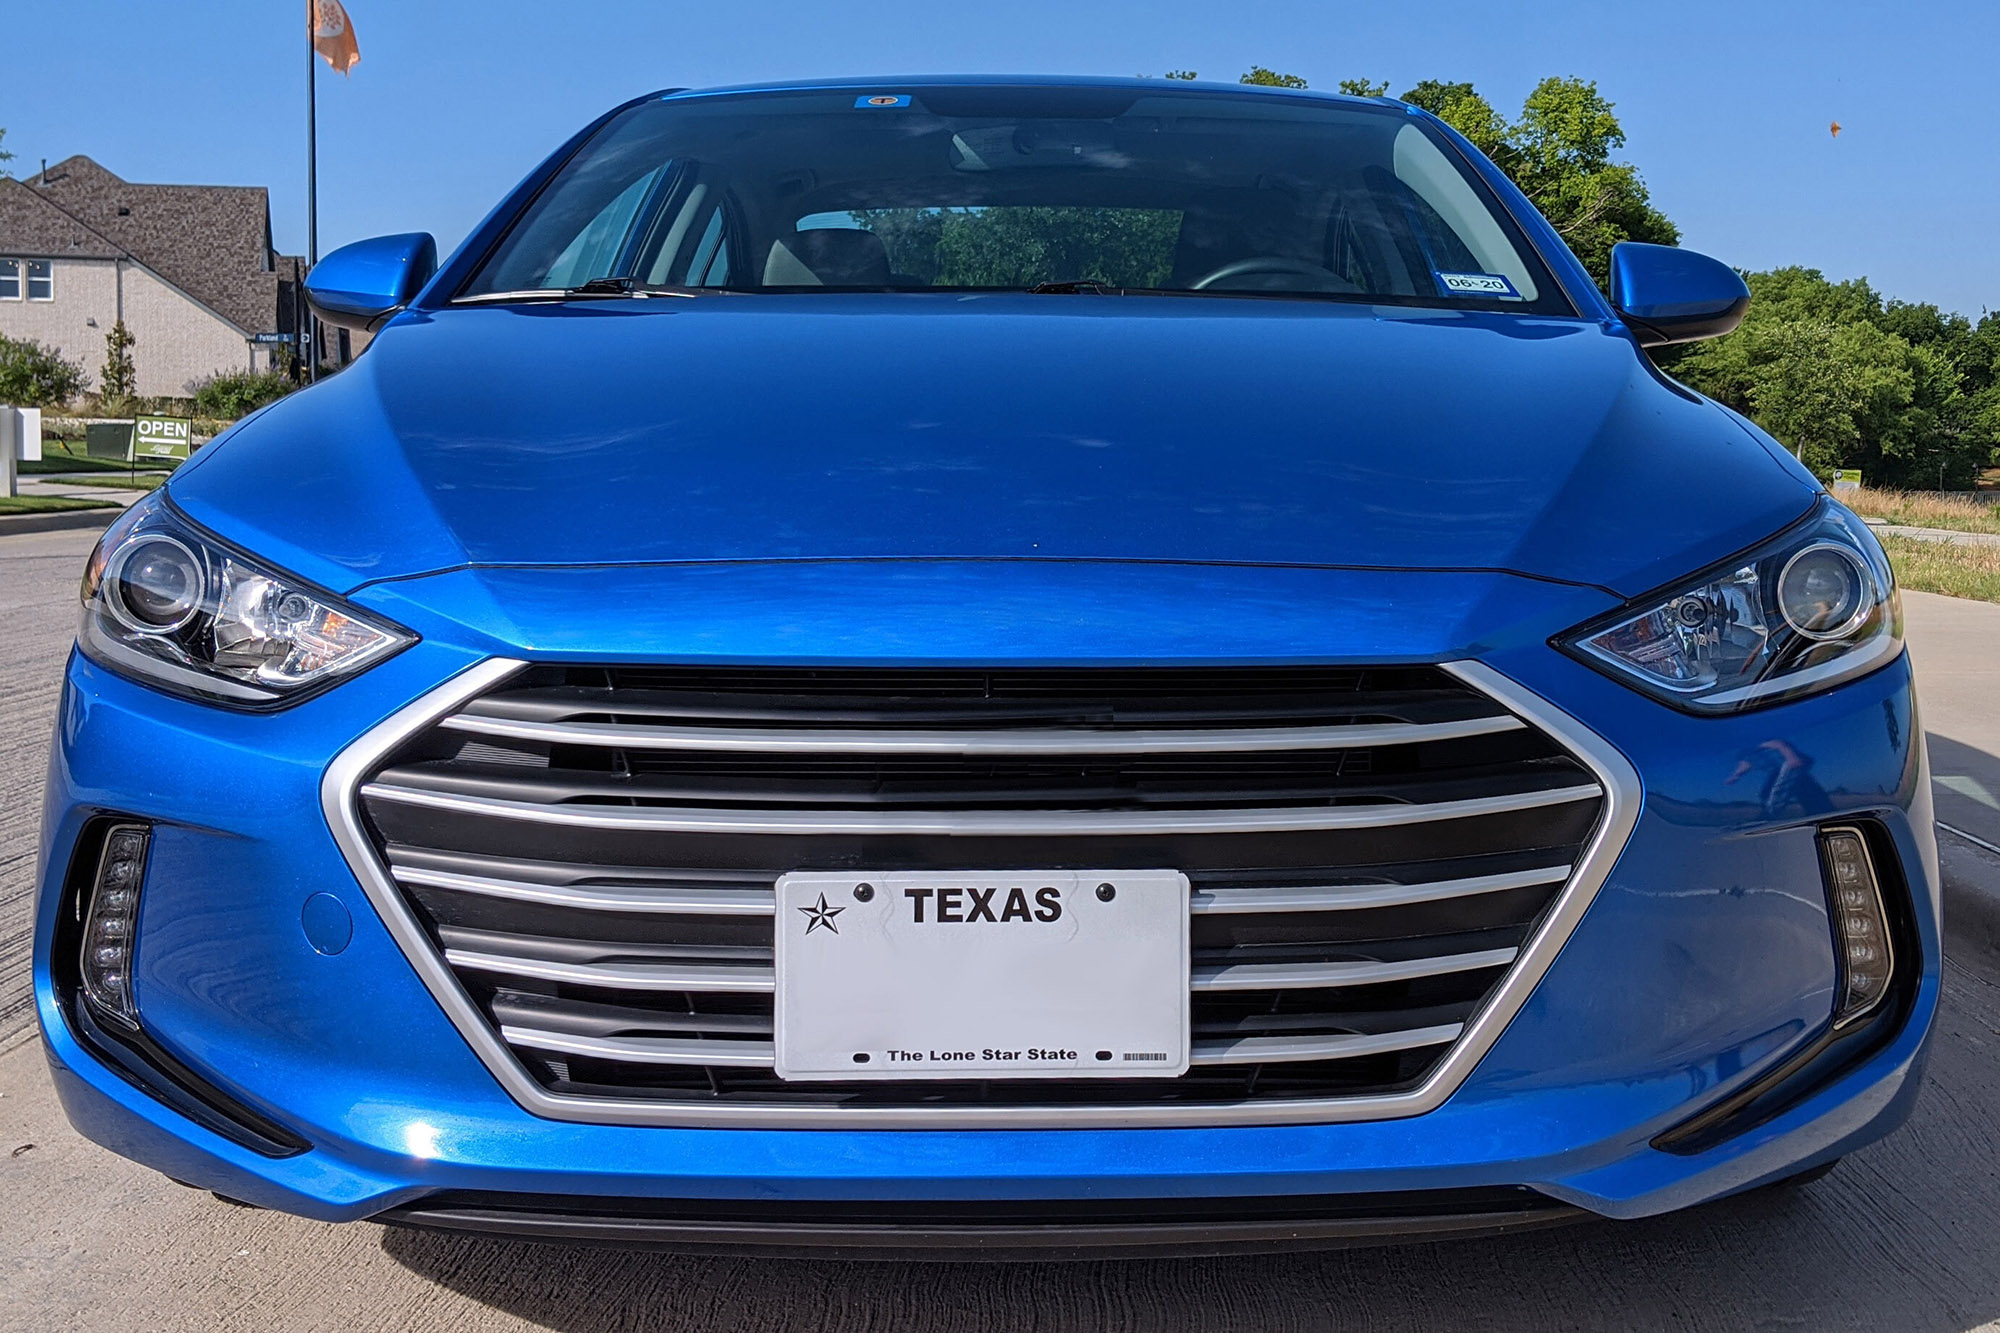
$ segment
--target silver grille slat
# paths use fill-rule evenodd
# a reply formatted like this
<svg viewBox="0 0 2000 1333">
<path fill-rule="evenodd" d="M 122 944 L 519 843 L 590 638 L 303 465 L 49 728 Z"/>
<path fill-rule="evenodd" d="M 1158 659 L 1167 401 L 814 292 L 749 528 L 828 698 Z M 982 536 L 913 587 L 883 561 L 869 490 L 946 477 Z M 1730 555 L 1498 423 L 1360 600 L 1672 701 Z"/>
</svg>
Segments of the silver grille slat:
<svg viewBox="0 0 2000 1333">
<path fill-rule="evenodd" d="M 516 1045 L 556 1053 L 649 1064 L 681 1064 L 768 1068 L 775 1063 L 773 1044 L 766 1042 L 650 1037 L 605 1038 L 507 1025 L 500 1028 L 503 1038 Z M 1192 1043 L 1191 1062 L 1197 1065 L 1276 1063 L 1349 1058 L 1423 1048 L 1455 1041 L 1464 1025 L 1452 1024 L 1400 1032 L 1361 1035 L 1351 1034 L 1244 1038 Z"/>
<path fill-rule="evenodd" d="M 500 1028 L 502 1037 L 512 1044 L 552 1052 L 636 1063 L 771 1068 L 775 1062 L 773 1045 L 769 1042 L 657 1038 L 615 1038 L 589 1037 L 509 1025 Z"/>
<path fill-rule="evenodd" d="M 770 967 L 677 963 L 572 963 L 452 948 L 445 951 L 447 961 L 457 966 L 491 973 L 613 989 L 726 993 L 768 993 L 775 989 L 775 974 Z M 1264 990 L 1352 987 L 1444 975 L 1506 965 L 1514 960 L 1519 950 L 1508 948 L 1434 957 L 1386 961 L 1352 960 L 1306 963 L 1236 964 L 1194 967 L 1189 986 L 1194 991 Z"/>
<path fill-rule="evenodd" d="M 1502 814 L 1598 799 L 1603 791 L 1595 784 L 1558 787 L 1504 795 L 1435 802 L 1314 807 L 1116 811 L 1023 810 L 913 811 L 887 810 L 752 810 L 688 807 L 599 807 L 519 801 L 371 782 L 361 788 L 363 798 L 447 811 L 577 827 L 663 832 L 821 836 L 855 835 L 1040 837 L 1274 832 L 1380 828 Z"/>
<path fill-rule="evenodd" d="M 1411 1030 L 1378 1034 L 1343 1034 L 1247 1037 L 1220 1041 L 1194 1041 L 1191 1052 L 1191 1063 L 1198 1065 L 1277 1063 L 1349 1058 L 1417 1049 L 1454 1042 L 1463 1030 L 1462 1022 Z"/>
<path fill-rule="evenodd" d="M 473 875 L 393 864 L 390 871 L 400 883 L 435 887 L 498 898 L 599 911 L 740 916 L 772 916 L 775 912 L 775 893 L 770 889 L 714 889 L 674 886 L 549 884 Z"/>
<path fill-rule="evenodd" d="M 1518 949 L 1507 948 L 1452 955 L 1391 961 L 1350 960 L 1304 963 L 1239 964 L 1193 968 L 1190 986 L 1193 991 L 1268 990 L 1360 986 L 1438 976 L 1511 964 L 1519 953 Z"/>
<path fill-rule="evenodd" d="M 650 991 L 692 991 L 708 993 L 771 993 L 774 989 L 774 973 L 770 967 L 718 965 L 691 963 L 572 963 L 453 948 L 444 950 L 446 961 L 457 967 L 503 975 L 616 989 Z"/>
<path fill-rule="evenodd" d="M 1522 721 L 1505 714 L 1434 723 L 1365 723 L 1332 726 L 1258 727 L 1119 731 L 1028 729 L 1013 731 L 773 729 L 542 721 L 462 713 L 441 720 L 440 727 L 483 735 L 556 744 L 598 745 L 624 749 L 772 754 L 831 753 L 876 755 L 1033 756 L 1235 753 L 1376 747 L 1460 739 L 1524 729 Z"/>
<path fill-rule="evenodd" d="M 1191 894 L 1190 911 L 1196 915 L 1315 911 L 1357 910 L 1411 905 L 1556 883 L 1567 880 L 1572 868 L 1566 865 L 1496 875 L 1409 884 L 1334 886 L 1268 886 L 1198 889 Z"/>
</svg>

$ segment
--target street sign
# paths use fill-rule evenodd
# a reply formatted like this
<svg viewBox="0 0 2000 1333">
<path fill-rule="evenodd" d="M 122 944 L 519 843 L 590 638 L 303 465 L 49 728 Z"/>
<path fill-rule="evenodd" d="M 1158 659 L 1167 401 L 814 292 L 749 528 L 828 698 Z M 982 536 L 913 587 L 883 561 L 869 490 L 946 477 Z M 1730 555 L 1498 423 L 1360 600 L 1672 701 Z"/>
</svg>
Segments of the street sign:
<svg viewBox="0 0 2000 1333">
<path fill-rule="evenodd" d="M 296 335 L 289 333 L 258 333 L 251 336 L 250 342 L 260 345 L 287 345 L 296 341 Z"/>
<path fill-rule="evenodd" d="M 133 457 L 148 459 L 189 459 L 192 449 L 192 420 L 187 418 L 153 415 L 140 415 L 135 418 L 133 438 Z"/>
<path fill-rule="evenodd" d="M 1833 475 L 1833 493 L 1838 494 L 1858 491 L 1862 485 L 1862 472 L 1856 468 L 1852 470 L 1836 470 Z"/>
</svg>

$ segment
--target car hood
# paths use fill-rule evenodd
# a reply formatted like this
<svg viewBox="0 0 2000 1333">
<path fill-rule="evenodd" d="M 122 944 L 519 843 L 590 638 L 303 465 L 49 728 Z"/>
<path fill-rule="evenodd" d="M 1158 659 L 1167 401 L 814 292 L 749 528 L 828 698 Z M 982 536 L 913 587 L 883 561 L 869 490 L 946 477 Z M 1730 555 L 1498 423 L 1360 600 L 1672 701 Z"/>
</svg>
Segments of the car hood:
<svg viewBox="0 0 2000 1333">
<path fill-rule="evenodd" d="M 710 296 L 439 309 L 400 316 L 353 367 L 249 420 L 175 476 L 168 494 L 190 517 L 304 577 L 336 589 L 467 566 L 558 566 L 727 561 L 916 559 L 1152 561 L 1513 572 L 1633 594 L 1695 570 L 1784 527 L 1812 504 L 1813 486 L 1717 407 L 1666 385 L 1619 333 L 1593 322 L 1271 300 L 1096 296 Z"/>
</svg>

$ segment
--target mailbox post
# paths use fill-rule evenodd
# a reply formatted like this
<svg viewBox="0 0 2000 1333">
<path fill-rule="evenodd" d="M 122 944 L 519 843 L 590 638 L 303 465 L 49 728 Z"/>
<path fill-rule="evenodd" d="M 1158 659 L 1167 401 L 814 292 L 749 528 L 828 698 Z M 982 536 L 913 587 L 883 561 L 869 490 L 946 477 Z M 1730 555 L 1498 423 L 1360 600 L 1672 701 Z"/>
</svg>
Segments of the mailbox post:
<svg viewBox="0 0 2000 1333">
<path fill-rule="evenodd" d="M 42 457 L 41 408 L 17 408 L 0 405 L 0 468 L 4 468 L 7 496 L 12 497 L 18 494 L 17 463 L 24 461 L 39 461 Z"/>
</svg>

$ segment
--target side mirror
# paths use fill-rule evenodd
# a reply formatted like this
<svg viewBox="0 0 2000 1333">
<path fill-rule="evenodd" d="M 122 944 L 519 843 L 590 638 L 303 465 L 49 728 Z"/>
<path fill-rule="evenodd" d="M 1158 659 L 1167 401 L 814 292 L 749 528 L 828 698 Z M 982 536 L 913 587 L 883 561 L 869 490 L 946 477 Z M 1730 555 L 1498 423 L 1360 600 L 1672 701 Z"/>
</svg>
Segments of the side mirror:
<svg viewBox="0 0 2000 1333">
<path fill-rule="evenodd" d="M 326 323 L 358 331 L 371 331 L 414 299 L 437 268 L 436 243 L 428 233 L 409 233 L 374 238 L 346 245 L 323 257 L 311 270 L 305 281 L 305 296 L 313 312 Z"/>
<path fill-rule="evenodd" d="M 1738 273 L 1715 259 L 1680 248 L 1624 241 L 1613 248 L 1611 260 L 1611 302 L 1642 346 L 1650 347 L 1717 337 L 1732 331 L 1740 324 L 1750 300 L 1750 292 Z"/>
</svg>

